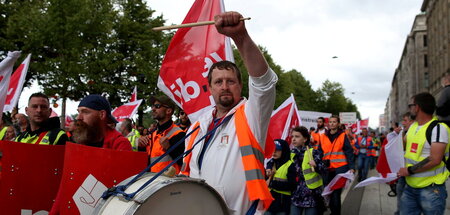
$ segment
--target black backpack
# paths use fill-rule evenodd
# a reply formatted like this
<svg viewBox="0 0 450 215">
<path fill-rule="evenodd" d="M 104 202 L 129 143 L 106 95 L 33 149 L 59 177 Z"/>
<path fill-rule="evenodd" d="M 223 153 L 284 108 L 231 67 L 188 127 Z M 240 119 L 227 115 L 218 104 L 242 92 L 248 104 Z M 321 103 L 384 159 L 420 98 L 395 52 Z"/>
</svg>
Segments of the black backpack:
<svg viewBox="0 0 450 215">
<path fill-rule="evenodd" d="M 426 131 L 426 139 L 431 146 L 431 141 L 432 131 L 435 126 L 439 123 L 446 123 L 448 126 L 448 122 L 441 121 L 437 120 L 435 120 L 431 122 Z M 445 154 L 442 159 L 448 171 L 449 170 L 450 172 L 450 159 L 445 160 Z M 449 142 L 448 144 L 450 144 Z"/>
</svg>

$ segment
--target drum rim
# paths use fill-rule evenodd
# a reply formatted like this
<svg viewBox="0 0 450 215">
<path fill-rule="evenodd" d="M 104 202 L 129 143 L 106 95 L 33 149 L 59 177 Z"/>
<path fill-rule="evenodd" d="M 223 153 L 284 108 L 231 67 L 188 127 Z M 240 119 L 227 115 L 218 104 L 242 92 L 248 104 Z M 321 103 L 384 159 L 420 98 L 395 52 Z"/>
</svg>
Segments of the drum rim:
<svg viewBox="0 0 450 215">
<path fill-rule="evenodd" d="M 135 202 L 131 207 L 126 210 L 124 214 L 133 214 L 137 211 L 139 207 L 147 201 L 149 197 L 162 188 L 176 181 L 183 183 L 193 182 L 208 189 L 214 196 L 218 199 L 222 209 L 227 212 L 224 214 L 229 214 L 231 210 L 228 207 L 225 201 L 221 195 L 211 186 L 206 183 L 204 179 L 193 178 L 187 177 L 177 177 L 173 178 L 168 178 L 165 183 L 161 183 L 155 186 L 148 190 L 144 189 L 137 193 L 134 198 L 129 201 Z M 103 207 L 113 199 L 110 197 L 106 200 L 102 198 L 99 202 L 97 206 L 94 210 L 93 214 L 100 214 L 104 209 Z M 121 185 L 125 185 L 137 175 L 134 175 L 120 182 L 117 186 Z M 154 175 L 157 173 L 147 172 L 136 180 L 140 180 L 149 175 Z M 122 199 L 124 197 L 117 197 Z"/>
</svg>

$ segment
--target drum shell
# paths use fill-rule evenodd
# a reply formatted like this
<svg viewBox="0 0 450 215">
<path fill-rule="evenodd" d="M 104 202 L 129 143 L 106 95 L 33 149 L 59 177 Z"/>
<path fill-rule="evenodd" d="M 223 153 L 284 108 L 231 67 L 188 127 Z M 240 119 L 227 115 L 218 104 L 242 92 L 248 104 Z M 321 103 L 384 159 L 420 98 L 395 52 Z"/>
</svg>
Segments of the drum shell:
<svg viewBox="0 0 450 215">
<path fill-rule="evenodd" d="M 184 177 L 171 178 L 160 176 L 134 196 L 133 200 L 127 201 L 122 197 L 112 196 L 105 200 L 103 199 L 100 201 L 95 209 L 94 214 L 159 214 L 229 214 L 229 210 L 220 194 L 202 180 Z M 126 189 L 125 193 L 133 193 L 146 182 L 153 177 L 155 173 L 147 173 L 132 184 Z M 118 185 L 125 185 L 135 176 L 132 176 Z"/>
</svg>

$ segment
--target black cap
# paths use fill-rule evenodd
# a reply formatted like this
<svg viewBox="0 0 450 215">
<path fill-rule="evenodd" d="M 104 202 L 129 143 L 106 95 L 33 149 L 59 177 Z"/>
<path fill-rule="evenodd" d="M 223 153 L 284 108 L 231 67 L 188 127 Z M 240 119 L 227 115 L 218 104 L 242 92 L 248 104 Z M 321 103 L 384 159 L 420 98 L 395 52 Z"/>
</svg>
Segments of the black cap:
<svg viewBox="0 0 450 215">
<path fill-rule="evenodd" d="M 111 111 L 111 107 L 109 102 L 103 96 L 96 94 L 92 94 L 94 95 L 89 95 L 82 99 L 79 104 L 78 107 L 85 107 L 93 109 L 98 111 L 103 110 L 105 110 L 109 119 L 113 122 L 115 123 L 119 123 L 118 122 L 113 115 L 112 117 Z"/>
<path fill-rule="evenodd" d="M 150 97 L 150 103 L 152 106 L 155 102 L 156 101 L 160 102 L 162 105 L 166 105 L 168 107 L 173 109 L 174 111 L 176 108 L 176 106 L 174 102 L 168 97 L 164 95 L 160 96 L 154 96 Z"/>
</svg>

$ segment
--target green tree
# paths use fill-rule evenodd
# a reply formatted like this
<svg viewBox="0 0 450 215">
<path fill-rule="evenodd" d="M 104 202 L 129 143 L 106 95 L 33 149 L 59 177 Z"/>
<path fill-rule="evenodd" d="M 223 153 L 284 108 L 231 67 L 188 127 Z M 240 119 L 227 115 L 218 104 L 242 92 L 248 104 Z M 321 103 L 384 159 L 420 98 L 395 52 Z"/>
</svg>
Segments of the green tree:
<svg viewBox="0 0 450 215">
<path fill-rule="evenodd" d="M 353 104 L 352 101 L 345 97 L 344 94 L 345 90 L 341 84 L 337 82 L 333 82 L 326 80 L 318 91 L 320 96 L 318 101 L 319 107 L 319 111 L 331 113 L 337 116 L 341 112 L 357 112 L 357 117 L 361 117 L 357 110 L 356 105 Z"/>
</svg>

